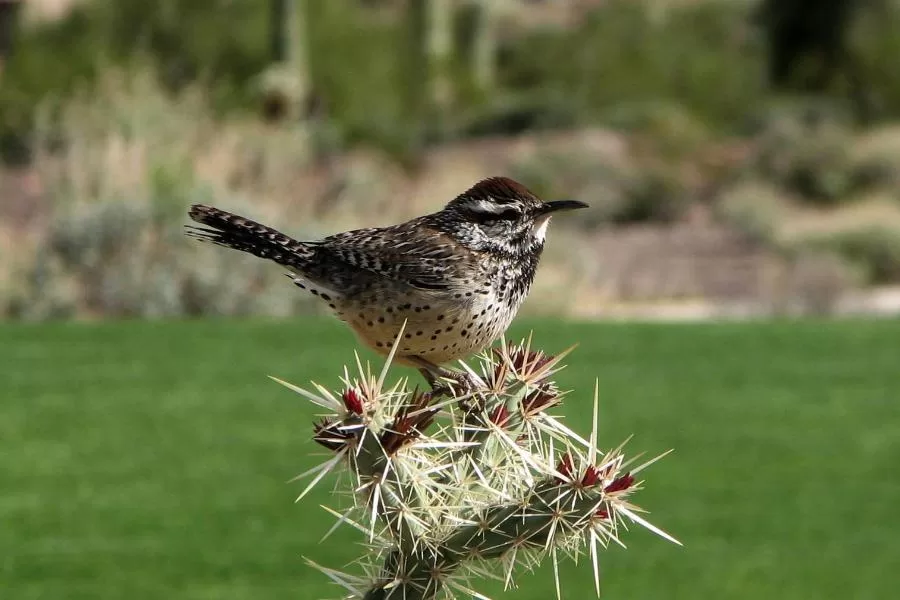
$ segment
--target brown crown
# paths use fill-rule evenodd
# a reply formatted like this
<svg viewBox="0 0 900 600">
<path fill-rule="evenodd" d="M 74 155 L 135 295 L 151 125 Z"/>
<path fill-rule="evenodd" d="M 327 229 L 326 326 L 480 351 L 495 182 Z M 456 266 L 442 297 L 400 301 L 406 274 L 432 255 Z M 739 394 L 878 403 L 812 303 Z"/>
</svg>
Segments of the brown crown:
<svg viewBox="0 0 900 600">
<path fill-rule="evenodd" d="M 510 178 L 501 176 L 485 178 L 473 185 L 464 195 L 476 198 L 480 197 L 503 198 L 524 198 L 537 200 L 536 196 L 522 184 Z"/>
</svg>

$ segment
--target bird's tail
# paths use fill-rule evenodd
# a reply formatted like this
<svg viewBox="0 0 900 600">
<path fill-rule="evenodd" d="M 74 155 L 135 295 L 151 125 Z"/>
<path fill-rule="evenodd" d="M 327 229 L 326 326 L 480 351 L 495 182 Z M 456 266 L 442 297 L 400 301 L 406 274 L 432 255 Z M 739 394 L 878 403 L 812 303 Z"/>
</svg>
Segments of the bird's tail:
<svg viewBox="0 0 900 600">
<path fill-rule="evenodd" d="M 195 204 L 188 210 L 191 220 L 208 226 L 204 228 L 187 226 L 187 235 L 196 239 L 249 253 L 261 258 L 268 259 L 287 267 L 302 270 L 312 256 L 312 249 L 309 244 L 298 241 L 274 229 L 235 214 L 205 205 Z"/>
</svg>

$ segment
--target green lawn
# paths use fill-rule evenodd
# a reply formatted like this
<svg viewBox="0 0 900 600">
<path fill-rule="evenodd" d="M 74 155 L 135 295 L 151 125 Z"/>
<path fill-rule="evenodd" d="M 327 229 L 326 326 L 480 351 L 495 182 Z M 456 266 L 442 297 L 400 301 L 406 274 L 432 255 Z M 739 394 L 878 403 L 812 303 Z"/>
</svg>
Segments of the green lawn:
<svg viewBox="0 0 900 600">
<path fill-rule="evenodd" d="M 319 545 L 332 520 L 318 505 L 328 501 L 327 487 L 297 505 L 292 502 L 304 483 L 285 483 L 310 465 L 312 406 L 265 377 L 270 373 L 293 382 L 336 382 L 343 363 L 352 359 L 353 336 L 334 321 L 300 320 L 291 322 L 231 322 L 17 325 L 0 327 L 0 597 L 4 599 L 307 599 L 339 597 L 341 592 L 303 564 L 301 555 L 338 568 L 356 553 L 358 537 L 348 530 Z M 563 387 L 577 389 L 564 408 L 575 428 L 586 433 L 593 378 L 600 377 L 602 434 L 607 447 L 634 433 L 630 452 L 676 450 L 646 473 L 648 488 L 635 496 L 654 522 L 685 542 L 681 549 L 637 527 L 624 536 L 630 549 L 610 548 L 602 566 L 605 599 L 795 599 L 895 597 L 900 580 L 900 321 L 707 325 L 591 325 L 525 321 L 515 327 L 514 336 L 533 328 L 537 344 L 550 352 L 580 342 L 558 379 Z M 544 599 L 552 597 L 552 578 L 545 571 L 521 577 L 522 590 L 505 594 L 488 585 L 497 598 Z M 588 563 L 563 569 L 565 599 L 590 598 L 592 582 Z"/>
</svg>

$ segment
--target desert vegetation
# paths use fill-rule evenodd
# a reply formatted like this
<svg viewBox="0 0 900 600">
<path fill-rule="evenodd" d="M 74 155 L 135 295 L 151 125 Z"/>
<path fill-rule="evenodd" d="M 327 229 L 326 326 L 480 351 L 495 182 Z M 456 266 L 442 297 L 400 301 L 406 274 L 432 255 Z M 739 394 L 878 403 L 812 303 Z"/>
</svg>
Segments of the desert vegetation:
<svg viewBox="0 0 900 600">
<path fill-rule="evenodd" d="M 865 119 L 841 65 L 823 65 L 832 75 L 792 79 L 789 68 L 818 46 L 782 48 L 771 39 L 792 17 L 790 11 L 769 15 L 767 4 L 741 1 L 548 3 L 412 2 L 240 2 L 74 3 L 64 9 L 25 7 L 0 80 L 0 230 L 4 244 L 0 309 L 9 318 L 267 313 L 279 315 L 316 310 L 309 302 L 287 299 L 274 267 L 198 249 L 177 236 L 186 204 L 205 199 L 280 225 L 297 236 L 316 236 L 355 226 L 385 224 L 436 208 L 480 177 L 500 173 L 516 177 L 541 195 L 579 197 L 595 207 L 560 237 L 568 241 L 548 250 L 548 268 L 526 310 L 565 314 L 647 301 L 751 302 L 758 312 L 834 312 L 847 292 L 896 284 L 900 267 L 900 141 L 900 95 L 891 61 L 899 46 L 896 3 L 859 2 L 840 31 L 841 51 L 853 57 L 854 81 L 865 88 Z M 667 256 L 670 231 L 690 240 L 696 225 L 732 240 L 721 253 L 748 263 L 750 286 L 716 284 L 735 268 L 728 263 L 686 275 L 691 285 L 662 282 L 668 268 L 585 268 L 581 255 L 603 264 L 598 248 L 617 248 L 616 256 L 636 253 L 627 240 L 654 239 L 646 256 Z M 699 243 L 677 251 L 714 265 Z M 562 281 L 574 292 L 564 300 L 552 292 Z M 228 288 L 230 301 L 213 301 Z M 176 274 L 163 286 L 161 272 Z"/>
<path fill-rule="evenodd" d="M 0 0 L 0 556 L 3 598 L 145 599 L 384 597 L 390 587 L 423 597 L 454 589 L 499 599 L 600 598 L 883 599 L 898 588 L 896 456 L 900 455 L 896 319 L 835 319 L 849 312 L 896 314 L 900 275 L 900 78 L 900 8 L 894 0 L 267 0 L 116 2 L 109 0 Z M 399 221 L 437 208 L 481 177 L 512 176 L 547 199 L 578 198 L 592 207 L 554 223 L 534 288 L 505 340 L 465 362 L 482 381 L 464 397 L 436 396 L 416 371 L 374 355 L 266 262 L 194 243 L 183 235 L 187 206 L 198 201 L 240 212 L 302 238 Z M 678 319 L 778 316 L 746 322 L 667 324 L 595 322 L 637 315 Z"/>
</svg>

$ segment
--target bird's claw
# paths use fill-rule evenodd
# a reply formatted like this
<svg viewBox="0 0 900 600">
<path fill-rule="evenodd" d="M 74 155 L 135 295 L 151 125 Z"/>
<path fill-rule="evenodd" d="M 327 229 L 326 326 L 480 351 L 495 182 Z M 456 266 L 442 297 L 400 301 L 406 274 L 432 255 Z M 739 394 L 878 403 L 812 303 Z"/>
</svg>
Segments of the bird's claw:
<svg viewBox="0 0 900 600">
<path fill-rule="evenodd" d="M 421 371 L 426 380 L 432 388 L 432 394 L 435 396 L 462 396 L 467 395 L 475 391 L 478 387 L 478 383 L 469 373 L 462 371 L 457 371 L 443 368 L 437 373 L 428 369 L 422 369 Z"/>
</svg>

